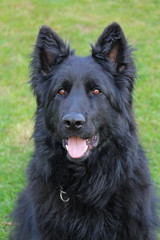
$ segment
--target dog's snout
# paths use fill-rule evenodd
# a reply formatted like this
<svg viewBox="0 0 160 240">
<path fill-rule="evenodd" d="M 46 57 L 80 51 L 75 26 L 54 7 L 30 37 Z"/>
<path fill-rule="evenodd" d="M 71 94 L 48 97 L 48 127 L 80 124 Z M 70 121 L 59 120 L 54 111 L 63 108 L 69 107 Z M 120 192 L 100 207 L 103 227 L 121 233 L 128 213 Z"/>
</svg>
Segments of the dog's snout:
<svg viewBox="0 0 160 240">
<path fill-rule="evenodd" d="M 62 120 L 63 123 L 68 130 L 77 130 L 81 129 L 85 122 L 85 119 L 83 115 L 79 113 L 70 113 L 72 114 L 65 115 Z"/>
</svg>

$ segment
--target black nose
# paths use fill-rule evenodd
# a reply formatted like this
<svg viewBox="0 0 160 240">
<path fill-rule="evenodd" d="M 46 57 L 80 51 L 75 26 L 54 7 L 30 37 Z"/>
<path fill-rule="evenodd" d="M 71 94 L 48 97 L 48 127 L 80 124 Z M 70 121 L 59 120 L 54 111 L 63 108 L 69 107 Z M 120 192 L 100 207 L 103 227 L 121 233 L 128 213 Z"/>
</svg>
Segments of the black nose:
<svg viewBox="0 0 160 240">
<path fill-rule="evenodd" d="M 65 115 L 62 120 L 63 123 L 68 130 L 77 130 L 81 129 L 85 122 L 85 119 L 83 115 L 78 113 L 70 113 L 72 114 Z"/>
</svg>

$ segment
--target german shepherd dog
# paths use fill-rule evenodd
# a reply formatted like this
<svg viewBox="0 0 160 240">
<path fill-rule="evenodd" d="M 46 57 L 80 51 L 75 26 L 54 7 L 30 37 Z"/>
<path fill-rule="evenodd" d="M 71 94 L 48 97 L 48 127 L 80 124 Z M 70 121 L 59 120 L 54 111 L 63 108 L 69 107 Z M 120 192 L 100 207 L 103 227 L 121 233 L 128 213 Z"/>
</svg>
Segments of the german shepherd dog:
<svg viewBox="0 0 160 240">
<path fill-rule="evenodd" d="M 132 53 L 132 47 L 128 45 L 127 41 L 119 24 L 113 23 L 102 32 L 95 45 L 91 45 L 91 55 L 85 57 L 75 56 L 75 51 L 60 38 L 58 34 L 46 26 L 42 26 L 38 35 L 31 62 L 31 84 L 37 103 L 34 134 L 35 150 L 28 168 L 28 184 L 20 195 L 13 215 L 16 226 L 11 238 L 15 240 L 153 240 L 157 239 L 155 233 L 157 221 L 154 196 L 150 173 L 147 164 L 147 160 L 138 139 L 132 105 L 132 96 L 136 74 Z"/>
</svg>

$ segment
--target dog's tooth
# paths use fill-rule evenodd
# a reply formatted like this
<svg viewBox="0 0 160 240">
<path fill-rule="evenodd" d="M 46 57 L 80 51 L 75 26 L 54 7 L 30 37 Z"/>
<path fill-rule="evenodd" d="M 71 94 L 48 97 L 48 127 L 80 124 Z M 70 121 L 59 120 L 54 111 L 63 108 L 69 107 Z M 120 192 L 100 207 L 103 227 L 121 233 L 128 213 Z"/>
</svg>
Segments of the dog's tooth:
<svg viewBox="0 0 160 240">
<path fill-rule="evenodd" d="M 88 145 L 86 145 L 85 153 L 88 149 Z"/>
<path fill-rule="evenodd" d="M 65 146 L 67 151 L 68 151 L 68 145 Z"/>
</svg>

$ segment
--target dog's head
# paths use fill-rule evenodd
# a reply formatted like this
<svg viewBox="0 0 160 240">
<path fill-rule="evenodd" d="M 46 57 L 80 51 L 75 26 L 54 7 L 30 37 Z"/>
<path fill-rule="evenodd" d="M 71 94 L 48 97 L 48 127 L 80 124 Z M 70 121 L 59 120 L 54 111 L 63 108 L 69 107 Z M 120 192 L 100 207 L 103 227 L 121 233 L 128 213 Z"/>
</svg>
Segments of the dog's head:
<svg viewBox="0 0 160 240">
<path fill-rule="evenodd" d="M 121 28 L 117 23 L 113 23 L 105 29 L 99 38 L 95 46 L 91 45 L 91 55 L 86 57 L 79 57 L 74 55 L 74 51 L 52 30 L 48 27 L 44 26 L 40 29 L 33 55 L 33 59 L 31 64 L 32 70 L 32 87 L 36 96 L 38 109 L 43 109 L 45 126 L 52 133 L 56 134 L 56 136 L 68 153 L 68 158 L 72 160 L 80 160 L 84 159 L 99 145 L 105 140 L 111 136 L 125 134 L 125 130 L 132 129 L 132 123 L 130 119 L 131 113 L 130 111 L 132 102 L 132 93 L 135 74 L 135 69 L 131 55 L 131 49 L 128 45 L 125 37 Z"/>
</svg>

